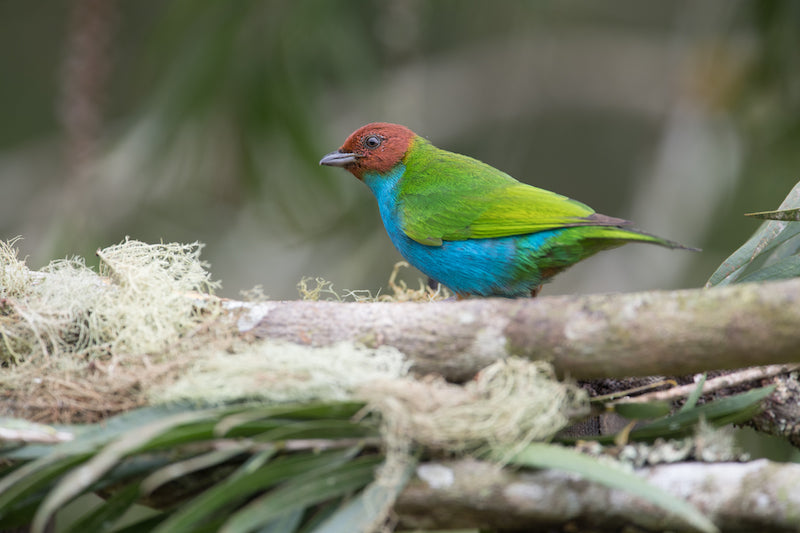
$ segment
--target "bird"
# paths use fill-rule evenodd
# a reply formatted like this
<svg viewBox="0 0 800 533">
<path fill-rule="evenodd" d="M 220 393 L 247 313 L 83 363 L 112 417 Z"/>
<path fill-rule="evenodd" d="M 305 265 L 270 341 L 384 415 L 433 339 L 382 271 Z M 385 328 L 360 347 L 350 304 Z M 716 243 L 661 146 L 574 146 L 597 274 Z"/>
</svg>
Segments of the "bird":
<svg viewBox="0 0 800 533">
<path fill-rule="evenodd" d="M 374 122 L 361 127 L 348 136 L 341 148 L 322 157 L 320 165 L 344 168 L 368 186 L 376 198 L 381 218 L 390 239 L 401 255 L 421 272 L 453 291 L 460 300 L 471 296 L 516 298 L 537 296 L 543 284 L 568 267 L 601 251 L 632 242 L 650 243 L 674 249 L 698 250 L 633 228 L 630 221 L 600 214 L 585 204 L 562 195 L 521 182 L 506 173 L 476 159 L 441 149 L 401 124 Z"/>
</svg>

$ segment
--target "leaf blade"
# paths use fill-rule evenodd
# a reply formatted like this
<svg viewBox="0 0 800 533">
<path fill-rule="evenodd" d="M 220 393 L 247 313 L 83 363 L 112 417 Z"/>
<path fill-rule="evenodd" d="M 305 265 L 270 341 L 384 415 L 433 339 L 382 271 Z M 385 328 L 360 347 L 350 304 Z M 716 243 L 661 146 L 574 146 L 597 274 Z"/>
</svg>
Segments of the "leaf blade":
<svg viewBox="0 0 800 533">
<path fill-rule="evenodd" d="M 594 458 L 571 449 L 544 443 L 532 443 L 513 457 L 511 463 L 521 466 L 552 469 L 576 473 L 584 478 L 598 483 L 610 488 L 622 490 L 640 497 L 677 516 L 698 530 L 709 533 L 718 532 L 718 528 L 705 516 L 691 504 L 656 486 L 649 483 L 640 477 L 617 466 L 604 463 Z"/>
</svg>

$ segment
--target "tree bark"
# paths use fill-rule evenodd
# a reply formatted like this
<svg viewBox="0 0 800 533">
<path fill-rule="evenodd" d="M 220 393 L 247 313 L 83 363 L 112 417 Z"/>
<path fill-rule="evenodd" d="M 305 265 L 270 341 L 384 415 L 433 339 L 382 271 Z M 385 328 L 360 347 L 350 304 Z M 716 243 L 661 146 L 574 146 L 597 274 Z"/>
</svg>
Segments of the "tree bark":
<svg viewBox="0 0 800 533">
<path fill-rule="evenodd" d="M 230 303 L 231 308 L 242 308 L 238 315 L 239 332 L 259 338 L 281 339 L 308 345 L 328 345 L 346 341 L 373 347 L 384 345 L 394 346 L 412 360 L 415 372 L 440 374 L 452 381 L 469 380 L 477 371 L 496 360 L 514 355 L 551 362 L 559 373 L 578 379 L 658 375 L 685 375 L 712 369 L 726 369 L 800 361 L 800 279 L 778 282 L 734 285 L 720 288 L 599 295 L 548 297 L 522 300 L 478 299 L 425 303 L 266 302 L 254 304 Z"/>
<path fill-rule="evenodd" d="M 634 496 L 587 481 L 571 474 L 556 471 L 516 472 L 472 459 L 463 459 L 439 463 L 427 463 L 417 468 L 417 475 L 402 492 L 394 508 L 403 527 L 425 529 L 476 528 L 534 531 L 571 524 L 575 530 L 618 531 L 630 525 L 654 531 L 686 531 L 688 526 L 678 518 Z M 765 459 L 745 463 L 678 463 L 642 468 L 636 472 L 653 484 L 695 505 L 723 531 L 797 531 L 800 527 L 800 494 L 797 489 L 800 472 L 800 465 L 773 463 Z"/>
</svg>

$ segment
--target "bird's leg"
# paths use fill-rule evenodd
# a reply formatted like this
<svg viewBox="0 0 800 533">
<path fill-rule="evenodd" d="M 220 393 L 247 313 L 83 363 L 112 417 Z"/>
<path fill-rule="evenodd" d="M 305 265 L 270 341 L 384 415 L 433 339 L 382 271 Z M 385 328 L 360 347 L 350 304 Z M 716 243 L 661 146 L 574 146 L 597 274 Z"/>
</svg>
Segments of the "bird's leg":
<svg viewBox="0 0 800 533">
<path fill-rule="evenodd" d="M 543 286 L 541 285 L 539 285 L 532 289 L 531 288 L 530 294 L 531 298 L 533 298 L 537 297 L 540 292 L 541 291 Z"/>
</svg>

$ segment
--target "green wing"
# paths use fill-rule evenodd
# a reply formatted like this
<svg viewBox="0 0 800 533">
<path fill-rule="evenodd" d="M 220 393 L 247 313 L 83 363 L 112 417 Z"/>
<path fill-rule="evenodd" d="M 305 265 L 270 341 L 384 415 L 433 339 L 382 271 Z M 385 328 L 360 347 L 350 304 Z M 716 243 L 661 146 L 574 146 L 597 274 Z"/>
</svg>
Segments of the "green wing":
<svg viewBox="0 0 800 533">
<path fill-rule="evenodd" d="M 505 173 L 472 158 L 437 149 L 419 137 L 405 161 L 406 169 L 398 200 L 405 233 L 412 239 L 423 244 L 437 246 L 446 241 L 503 237 L 530 233 L 570 226 L 626 224 L 624 220 L 598 215 L 586 205 L 558 194 L 521 183 Z"/>
</svg>

